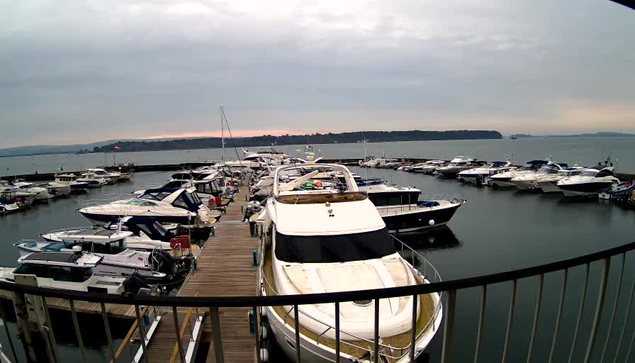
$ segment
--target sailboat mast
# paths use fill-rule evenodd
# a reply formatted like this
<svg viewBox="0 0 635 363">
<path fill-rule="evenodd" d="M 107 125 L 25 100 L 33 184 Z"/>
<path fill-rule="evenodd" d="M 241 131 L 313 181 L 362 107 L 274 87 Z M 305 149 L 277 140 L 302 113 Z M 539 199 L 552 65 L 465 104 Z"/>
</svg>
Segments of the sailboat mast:
<svg viewBox="0 0 635 363">
<path fill-rule="evenodd" d="M 226 161 L 225 143 L 224 134 L 224 113 L 223 106 L 220 106 L 221 116 L 221 136 L 222 156 L 222 161 Z"/>
</svg>

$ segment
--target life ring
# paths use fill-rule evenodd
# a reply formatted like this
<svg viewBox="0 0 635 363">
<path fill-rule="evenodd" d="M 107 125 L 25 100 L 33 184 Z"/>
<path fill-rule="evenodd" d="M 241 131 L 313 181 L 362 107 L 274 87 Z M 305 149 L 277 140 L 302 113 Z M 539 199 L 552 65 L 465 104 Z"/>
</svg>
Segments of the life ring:
<svg viewBox="0 0 635 363">
<path fill-rule="evenodd" d="M 173 249 L 179 249 L 181 246 L 180 240 L 177 238 L 172 238 L 170 241 L 170 247 Z"/>
</svg>

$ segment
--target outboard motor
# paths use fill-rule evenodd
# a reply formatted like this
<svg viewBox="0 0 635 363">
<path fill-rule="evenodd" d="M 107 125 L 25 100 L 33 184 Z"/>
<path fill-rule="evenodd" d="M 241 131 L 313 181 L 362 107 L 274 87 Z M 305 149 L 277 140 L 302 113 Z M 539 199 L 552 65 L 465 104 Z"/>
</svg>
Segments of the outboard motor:
<svg viewBox="0 0 635 363">
<path fill-rule="evenodd" d="M 171 255 L 167 252 L 159 249 L 154 249 L 151 254 L 151 262 L 152 270 L 163 273 L 171 277 L 175 272 L 175 262 Z"/>
<path fill-rule="evenodd" d="M 131 294 L 136 295 L 141 288 L 150 288 L 150 286 L 145 279 L 135 272 L 127 277 L 123 282 L 124 290 L 124 294 Z"/>
</svg>

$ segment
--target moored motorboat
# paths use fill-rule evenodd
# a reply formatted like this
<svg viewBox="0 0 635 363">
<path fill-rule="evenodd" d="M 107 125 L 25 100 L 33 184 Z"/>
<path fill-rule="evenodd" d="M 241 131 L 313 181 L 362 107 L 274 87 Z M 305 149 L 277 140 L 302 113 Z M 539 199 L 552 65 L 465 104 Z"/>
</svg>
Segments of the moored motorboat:
<svg viewBox="0 0 635 363">
<path fill-rule="evenodd" d="M 92 172 L 83 172 L 77 179 L 78 182 L 86 183 L 85 188 L 100 188 L 105 185 L 112 183 L 110 179 L 102 177 Z"/>
<path fill-rule="evenodd" d="M 439 227 L 447 224 L 456 212 L 465 202 L 465 200 L 458 198 L 445 199 L 441 198 L 435 198 L 420 201 L 421 190 L 414 188 L 393 186 L 386 183 L 379 183 L 375 184 L 359 186 L 360 191 L 364 191 L 368 193 L 368 197 L 377 209 L 385 223 L 390 233 L 406 233 L 419 231 L 425 229 Z"/>
<path fill-rule="evenodd" d="M 517 169 L 513 166 L 510 161 L 493 161 L 484 166 L 465 170 L 458 173 L 457 178 L 460 180 L 479 184 L 483 184 L 488 177 L 504 172 L 505 172 Z"/>
<path fill-rule="evenodd" d="M 449 162 L 442 160 L 430 160 L 423 163 L 417 164 L 411 167 L 411 171 L 415 173 L 420 173 L 424 174 L 429 175 L 433 174 L 436 170 L 436 169 L 447 165 Z"/>
<path fill-rule="evenodd" d="M 560 180 L 557 184 L 558 188 L 568 197 L 577 196 L 597 196 L 599 193 L 615 184 L 619 184 L 620 182 L 613 172 L 613 167 L 606 167 L 600 170 L 594 169 L 587 169 L 578 175 L 570 177 Z"/>
<path fill-rule="evenodd" d="M 359 191 L 350 172 L 343 166 L 326 164 L 333 172 L 344 174 L 345 184 L 336 179 L 311 179 L 324 170 L 313 170 L 296 180 L 281 182 L 279 178 L 281 169 L 276 171 L 272 198 L 267 201 L 264 226 L 268 236 L 263 252 L 261 270 L 263 295 L 290 295 L 385 288 L 429 283 L 429 276 L 424 276 L 398 254 L 381 217 L 364 192 Z M 409 362 L 410 344 L 414 335 L 414 356 L 420 355 L 430 342 L 440 325 L 442 318 L 441 300 L 437 293 L 417 296 L 416 325 L 412 325 L 414 297 L 410 296 L 379 300 L 379 362 Z M 285 353 L 293 360 L 300 348 L 303 362 L 326 362 L 335 360 L 335 317 L 333 304 L 305 304 L 298 308 L 299 346 L 295 344 L 295 312 L 292 306 L 264 307 L 271 331 Z M 340 303 L 339 325 L 341 333 L 340 345 L 342 362 L 372 362 L 375 300 Z M 306 189 L 310 180 L 314 186 Z"/>
<path fill-rule="evenodd" d="M 546 176 L 551 175 L 556 175 L 559 171 L 567 169 L 567 164 L 550 162 L 536 171 L 532 171 L 520 174 L 511 179 L 510 182 L 512 184 L 518 189 L 524 191 L 530 190 L 534 190 L 539 188 L 538 184 L 538 180 Z"/>
<path fill-rule="evenodd" d="M 496 188 L 516 187 L 511 181 L 513 178 L 532 173 L 550 162 L 546 160 L 533 160 L 528 162 L 520 168 L 496 174 L 489 177 L 486 181 L 488 184 Z"/>
<path fill-rule="evenodd" d="M 462 171 L 470 169 L 480 165 L 473 160 L 473 159 L 462 156 L 458 156 L 451 160 L 449 164 L 445 166 L 439 167 L 436 169 L 436 173 L 441 175 L 447 178 L 455 178 Z"/>
</svg>

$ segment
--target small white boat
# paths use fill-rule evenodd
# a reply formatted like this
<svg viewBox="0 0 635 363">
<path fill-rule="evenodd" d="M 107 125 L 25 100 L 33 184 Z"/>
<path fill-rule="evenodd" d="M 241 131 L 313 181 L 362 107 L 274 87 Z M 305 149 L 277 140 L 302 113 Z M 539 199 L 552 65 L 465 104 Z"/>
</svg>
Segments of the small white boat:
<svg viewBox="0 0 635 363">
<path fill-rule="evenodd" d="M 537 170 L 541 167 L 548 164 L 550 162 L 546 160 L 533 160 L 528 162 L 520 168 L 513 170 L 511 170 L 493 175 L 487 178 L 487 183 L 496 188 L 516 187 L 511 181 L 513 178 L 521 176 L 526 174 L 530 174 Z"/>
<path fill-rule="evenodd" d="M 451 160 L 451 161 L 447 166 L 443 166 L 436 169 L 436 173 L 440 174 L 447 178 L 454 178 L 462 171 L 470 169 L 476 167 L 477 165 L 473 159 L 462 156 L 458 156 Z"/>
<path fill-rule="evenodd" d="M 420 173 L 424 174 L 429 175 L 433 174 L 438 168 L 448 165 L 448 162 L 443 160 L 431 160 L 423 163 L 417 164 L 411 167 L 411 171 L 415 173 Z"/>
<path fill-rule="evenodd" d="M 538 180 L 544 177 L 551 175 L 557 175 L 559 171 L 564 170 L 567 166 L 567 164 L 550 162 L 548 164 L 543 166 L 536 171 L 527 172 L 516 176 L 510 180 L 510 183 L 514 185 L 517 188 L 522 191 L 533 190 L 539 188 L 538 184 Z"/>
<path fill-rule="evenodd" d="M 561 180 L 565 178 L 570 177 L 581 174 L 585 169 L 584 167 L 576 166 L 560 170 L 559 170 L 554 174 L 548 174 L 540 176 L 536 179 L 536 183 L 538 188 L 540 188 L 543 193 L 561 193 L 562 191 L 558 188 L 557 183 Z"/>
<path fill-rule="evenodd" d="M 64 197 L 68 196 L 71 192 L 71 186 L 67 184 L 60 183 L 54 182 L 47 182 L 49 183 L 40 184 L 40 186 L 46 188 L 53 198 L 57 198 Z"/>
<path fill-rule="evenodd" d="M 486 166 L 474 168 L 462 171 L 458 173 L 458 179 L 463 181 L 475 183 L 484 183 L 486 178 L 504 172 L 505 172 L 517 169 L 512 165 L 510 161 L 494 161 L 487 164 Z"/>
</svg>

